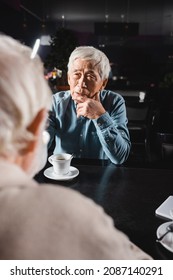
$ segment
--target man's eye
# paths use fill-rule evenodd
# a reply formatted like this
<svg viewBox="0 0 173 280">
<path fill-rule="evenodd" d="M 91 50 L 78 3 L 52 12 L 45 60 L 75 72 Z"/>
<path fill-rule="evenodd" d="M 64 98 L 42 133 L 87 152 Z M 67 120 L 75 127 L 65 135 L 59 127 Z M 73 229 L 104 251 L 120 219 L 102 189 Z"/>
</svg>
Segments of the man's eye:
<svg viewBox="0 0 173 280">
<path fill-rule="evenodd" d="M 87 78 L 94 80 L 95 78 L 95 76 L 91 74 L 89 74 L 88 73 Z"/>
<path fill-rule="evenodd" d="M 73 73 L 74 77 L 79 77 L 81 75 L 78 73 Z"/>
</svg>

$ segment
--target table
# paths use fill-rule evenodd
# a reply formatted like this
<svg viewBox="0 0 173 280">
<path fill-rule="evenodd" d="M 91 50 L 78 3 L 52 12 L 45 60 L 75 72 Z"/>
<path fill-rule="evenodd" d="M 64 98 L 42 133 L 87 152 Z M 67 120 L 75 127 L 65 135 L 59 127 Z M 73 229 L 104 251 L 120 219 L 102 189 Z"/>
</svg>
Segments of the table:
<svg viewBox="0 0 173 280">
<path fill-rule="evenodd" d="M 38 174 L 35 179 L 40 182 L 60 184 L 68 188 L 71 188 L 94 200 L 97 203 L 103 206 L 104 210 L 113 218 L 115 226 L 127 234 L 132 241 L 155 259 L 173 259 L 173 253 L 169 252 L 160 244 L 156 242 L 156 231 L 158 226 L 167 220 L 155 216 L 155 210 L 168 196 L 173 194 L 173 170 L 168 170 L 145 168 L 134 168 L 123 166 L 119 166 L 103 161 L 98 161 L 82 160 L 72 159 L 72 165 L 78 168 L 80 172 L 77 178 L 70 181 L 55 181 L 44 177 L 43 172 Z"/>
</svg>

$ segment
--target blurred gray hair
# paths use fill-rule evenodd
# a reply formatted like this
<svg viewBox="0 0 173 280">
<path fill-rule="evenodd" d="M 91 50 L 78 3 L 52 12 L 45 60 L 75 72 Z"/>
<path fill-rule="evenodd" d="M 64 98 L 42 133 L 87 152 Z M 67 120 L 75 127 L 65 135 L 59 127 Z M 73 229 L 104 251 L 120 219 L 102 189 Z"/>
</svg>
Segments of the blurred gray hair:
<svg viewBox="0 0 173 280">
<path fill-rule="evenodd" d="M 33 134 L 31 133 L 27 129 L 41 109 L 45 108 L 49 111 L 51 104 L 51 91 L 44 77 L 43 64 L 38 56 L 33 59 L 30 58 L 32 50 L 28 47 L 23 45 L 14 39 L 6 35 L 0 34 L 0 155 L 6 156 L 10 153 L 15 154 L 24 147 L 29 140 L 33 139 Z"/>
<path fill-rule="evenodd" d="M 69 58 L 68 67 L 68 72 L 70 72 L 70 70 L 75 60 L 79 58 L 85 60 L 89 61 L 89 60 L 93 61 L 98 68 L 99 73 L 102 80 L 108 79 L 109 75 L 111 69 L 109 60 L 107 56 L 101 51 L 91 46 L 81 46 L 74 49 Z"/>
</svg>

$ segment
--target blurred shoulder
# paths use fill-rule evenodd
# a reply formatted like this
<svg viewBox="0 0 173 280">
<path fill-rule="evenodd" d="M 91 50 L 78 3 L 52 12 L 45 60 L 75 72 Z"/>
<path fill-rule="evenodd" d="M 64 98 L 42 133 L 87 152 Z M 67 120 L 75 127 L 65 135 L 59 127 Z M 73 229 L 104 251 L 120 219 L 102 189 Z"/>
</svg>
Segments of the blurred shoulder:
<svg viewBox="0 0 173 280">
<path fill-rule="evenodd" d="M 38 189 L 42 196 L 46 197 L 46 201 L 49 198 L 52 202 L 56 201 L 56 207 L 60 206 L 62 203 L 62 207 L 68 206 L 68 208 L 75 208 L 75 210 L 80 208 L 80 212 L 82 208 L 83 209 L 87 209 L 86 213 L 88 213 L 88 209 L 92 209 L 91 213 L 92 212 L 94 208 L 97 211 L 102 214 L 104 213 L 103 208 L 99 206 L 91 199 L 81 194 L 77 191 L 69 188 L 65 188 L 65 187 L 60 185 L 44 184 L 40 184 Z"/>
</svg>

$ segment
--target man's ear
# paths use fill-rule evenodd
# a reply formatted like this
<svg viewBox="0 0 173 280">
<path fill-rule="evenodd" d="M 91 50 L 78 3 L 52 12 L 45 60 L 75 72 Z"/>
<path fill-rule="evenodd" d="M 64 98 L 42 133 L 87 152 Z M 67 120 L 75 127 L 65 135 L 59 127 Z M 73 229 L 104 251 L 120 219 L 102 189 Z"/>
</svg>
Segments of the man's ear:
<svg viewBox="0 0 173 280">
<path fill-rule="evenodd" d="M 38 135 L 44 120 L 45 120 L 47 114 L 47 110 L 45 109 L 41 109 L 37 114 L 36 116 L 32 122 L 28 127 L 27 129 L 32 133 L 37 136 Z"/>
<path fill-rule="evenodd" d="M 109 79 L 105 79 L 103 82 L 101 87 L 100 90 L 102 90 L 106 87 L 108 80 Z"/>
<path fill-rule="evenodd" d="M 30 125 L 28 126 L 27 130 L 29 131 L 35 136 L 33 140 L 30 141 L 25 149 L 25 152 L 31 152 L 36 148 L 38 141 L 38 137 L 40 133 L 41 130 L 42 132 L 43 123 L 47 115 L 47 110 L 45 109 L 41 109 L 36 116 Z"/>
</svg>

